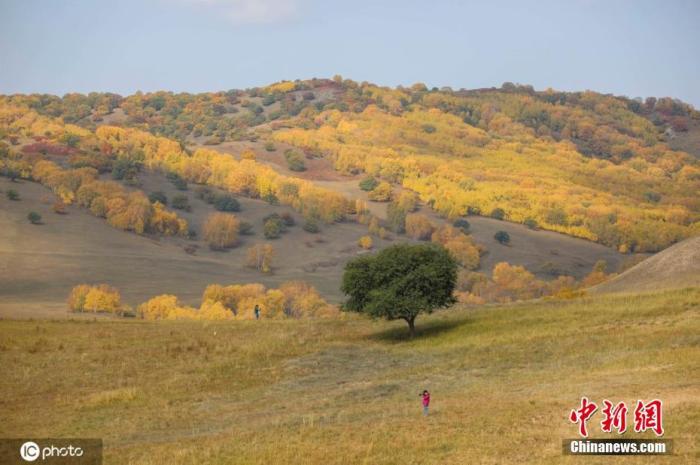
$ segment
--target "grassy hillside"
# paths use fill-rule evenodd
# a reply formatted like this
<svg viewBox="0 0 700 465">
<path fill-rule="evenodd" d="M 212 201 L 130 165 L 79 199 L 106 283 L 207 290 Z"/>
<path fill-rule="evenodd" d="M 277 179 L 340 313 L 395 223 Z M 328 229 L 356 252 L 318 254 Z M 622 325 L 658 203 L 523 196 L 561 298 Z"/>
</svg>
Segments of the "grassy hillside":
<svg viewBox="0 0 700 465">
<path fill-rule="evenodd" d="M 700 286 L 700 237 L 693 237 L 674 245 L 634 266 L 623 273 L 595 287 L 591 291 L 597 293 L 627 293 L 631 294 L 655 290 Z"/>
<path fill-rule="evenodd" d="M 193 207 L 192 212 L 179 212 L 200 235 L 194 240 L 176 237 L 141 236 L 112 228 L 103 220 L 76 206 L 68 207 L 65 215 L 55 214 L 51 209 L 53 196 L 49 190 L 36 183 L 25 181 L 13 183 L 0 177 L 0 295 L 0 317 L 66 317 L 68 310 L 65 300 L 72 287 L 81 283 L 108 283 L 120 289 L 126 303 L 134 306 L 156 295 L 165 293 L 176 294 L 187 304 L 198 305 L 207 284 L 225 284 L 259 282 L 271 288 L 290 280 L 305 280 L 312 284 L 331 302 L 340 302 L 339 282 L 344 263 L 362 250 L 356 243 L 367 229 L 356 223 L 341 223 L 323 227 L 321 233 L 313 234 L 302 231 L 302 218 L 296 214 L 298 224 L 276 240 L 264 241 L 262 217 L 275 212 L 294 214 L 289 207 L 270 205 L 260 200 L 240 198 L 242 209 L 236 216 L 254 225 L 255 234 L 242 236 L 237 247 L 223 252 L 211 250 L 201 236 L 201 224 L 213 208 L 195 197 L 192 191 L 185 192 Z M 248 246 L 264 242 L 272 244 L 275 250 L 272 274 L 264 274 L 245 265 Z M 161 176 L 145 176 L 143 188 L 147 191 L 162 190 L 171 198 L 178 192 Z M 29 210 L 41 213 L 43 225 L 33 225 L 26 220 Z M 9 201 L 4 194 L 11 189 L 18 191 L 21 201 Z M 375 239 L 375 247 L 384 247 L 391 242 Z M 194 253 L 186 253 L 186 247 L 195 247 Z"/>
<path fill-rule="evenodd" d="M 499 89 L 458 90 L 426 88 L 423 84 L 391 89 L 339 78 L 284 82 L 260 88 L 198 94 L 148 93 L 122 97 L 114 94 L 22 95 L 1 98 L 4 138 L 13 141 L 22 135 L 56 136 L 60 123 L 76 124 L 90 131 L 109 124 L 149 131 L 179 144 L 163 144 L 155 160 L 145 152 L 146 164 L 177 173 L 191 181 L 214 184 L 233 191 L 242 190 L 241 181 L 207 173 L 216 169 L 211 156 L 180 155 L 181 148 L 220 147 L 226 153 L 248 147 L 265 154 L 269 143 L 278 144 L 280 152 L 294 145 L 303 165 L 318 170 L 322 160 L 345 176 L 369 173 L 399 188 L 407 188 L 419 193 L 423 202 L 450 219 L 469 214 L 490 215 L 497 209 L 505 219 L 592 240 L 628 252 L 654 252 L 699 232 L 700 204 L 696 193 L 700 188 L 700 163 L 695 155 L 694 140 L 700 114 L 690 106 L 671 98 L 636 100 L 591 92 L 536 91 L 530 87 L 506 83 Z M 105 158 L 135 157 L 142 145 L 151 145 L 143 136 L 106 129 L 95 137 L 77 132 L 66 139 Z M 35 112 L 51 121 L 40 125 L 26 112 Z M 339 209 L 321 214 L 334 220 L 344 215 Z M 332 190 L 344 192 L 343 179 L 328 185 Z M 267 186 L 269 174 L 258 168 L 256 175 Z M 277 195 L 282 190 L 276 181 L 269 188 Z M 113 139 L 130 138 L 126 145 Z M 249 167 L 227 166 L 249 172 Z"/>
<path fill-rule="evenodd" d="M 0 321 L 0 403 L 2 436 L 75 436 L 104 437 L 107 464 L 272 464 L 465 464 L 541 464 L 582 463 L 582 459 L 561 456 L 561 439 L 576 437 L 576 428 L 566 417 L 584 395 L 599 402 L 604 398 L 629 402 L 658 397 L 664 401 L 666 437 L 674 440 L 674 456 L 662 460 L 586 458 L 584 463 L 691 463 L 697 458 L 700 409 L 699 335 L 700 291 L 696 289 L 633 297 L 597 297 L 568 302 L 540 302 L 447 311 L 418 320 L 419 337 L 408 342 L 405 325 L 355 319 L 326 321 L 246 321 L 234 324 L 190 322 L 88 321 Z M 418 391 L 430 388 L 433 398 L 431 417 L 421 417 Z M 601 435 L 598 426 L 590 423 L 595 436 Z"/>
<path fill-rule="evenodd" d="M 242 208 L 237 217 L 254 225 L 254 235 L 242 236 L 238 246 L 225 252 L 211 251 L 201 236 L 202 222 L 215 209 L 196 197 L 192 189 L 184 192 L 176 190 L 162 175 L 146 173 L 138 177 L 143 192 L 162 191 L 171 199 L 178 195 L 187 195 L 193 208 L 191 212 L 177 211 L 200 236 L 193 239 L 174 237 L 140 236 L 112 228 L 103 220 L 76 206 L 67 207 L 67 214 L 59 215 L 52 212 L 53 194 L 43 186 L 29 181 L 11 182 L 6 178 L 0 178 L 0 260 L 10 266 L 0 267 L 0 317 L 41 317 L 62 318 L 68 316 L 66 298 L 72 287 L 81 283 L 108 283 L 119 289 L 125 302 L 133 306 L 161 293 L 175 294 L 186 304 L 199 305 L 203 290 L 209 283 L 225 284 L 259 282 L 269 287 L 276 287 L 286 281 L 302 279 L 315 286 L 324 297 L 335 304 L 341 301 L 340 282 L 344 264 L 363 251 L 356 243 L 367 230 L 362 224 L 346 222 L 323 226 L 320 234 L 309 234 L 302 229 L 303 219 L 288 207 L 271 205 L 258 199 L 238 198 Z M 485 218 L 470 218 L 472 236 L 489 251 L 482 257 L 480 270 L 490 275 L 495 263 L 506 261 L 515 265 L 523 265 L 543 279 L 551 279 L 559 273 L 580 279 L 589 273 L 597 260 L 605 260 L 613 272 L 621 262 L 622 255 L 601 245 L 552 232 L 531 230 L 523 226 Z M 264 274 L 246 266 L 247 247 L 264 242 L 272 244 L 275 251 L 272 274 Z M 298 222 L 277 240 L 265 241 L 262 232 L 262 218 L 274 212 L 293 214 Z M 492 237 L 497 230 L 505 230 L 512 236 L 510 245 L 499 245 Z M 374 238 L 374 249 L 378 250 L 394 243 L 411 240 L 403 235 L 391 241 Z M 41 213 L 43 225 L 31 225 L 26 218 L 29 211 Z M 18 191 L 21 201 L 9 201 L 4 194 L 11 189 Z M 430 219 L 437 224 L 445 221 L 435 216 Z M 195 249 L 190 254 L 185 251 L 187 247 Z"/>
</svg>

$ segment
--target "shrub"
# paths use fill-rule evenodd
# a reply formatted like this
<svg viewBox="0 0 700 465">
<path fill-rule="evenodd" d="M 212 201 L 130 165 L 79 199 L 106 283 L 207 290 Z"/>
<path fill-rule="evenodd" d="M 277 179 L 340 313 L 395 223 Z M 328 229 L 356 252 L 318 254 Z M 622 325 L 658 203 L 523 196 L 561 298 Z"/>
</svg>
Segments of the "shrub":
<svg viewBox="0 0 700 465">
<path fill-rule="evenodd" d="M 405 221 L 405 226 L 406 234 L 413 239 L 422 240 L 429 240 L 434 230 L 432 223 L 423 215 L 419 214 L 407 214 Z"/>
<path fill-rule="evenodd" d="M 280 218 L 286 227 L 290 227 L 295 226 L 296 222 L 294 218 L 291 214 L 287 212 L 283 212 L 280 216 Z"/>
<path fill-rule="evenodd" d="M 661 199 L 661 195 L 655 192 L 650 191 L 646 192 L 645 192 L 644 196 L 647 201 L 651 203 L 658 203 Z"/>
<path fill-rule="evenodd" d="M 203 186 L 197 186 L 195 193 L 196 197 L 204 201 L 209 204 L 213 204 L 217 197 L 215 193 L 209 187 Z"/>
<path fill-rule="evenodd" d="M 160 191 L 154 191 L 156 192 L 151 192 L 149 195 L 149 200 L 153 203 L 158 202 L 164 205 L 167 205 L 168 201 L 167 197 L 164 192 Z"/>
<path fill-rule="evenodd" d="M 422 127 L 423 131 L 426 133 L 431 134 L 435 132 L 436 132 L 436 130 L 435 126 L 428 124 L 424 124 Z"/>
<path fill-rule="evenodd" d="M 303 230 L 310 233 L 316 233 L 320 232 L 320 228 L 316 219 L 312 218 L 310 218 L 305 221 L 302 227 Z"/>
<path fill-rule="evenodd" d="M 358 243 L 359 247 L 364 248 L 362 249 L 368 250 L 372 248 L 373 246 L 373 242 L 371 237 L 366 235 L 361 237 L 358 241 Z"/>
<path fill-rule="evenodd" d="M 431 241 L 443 245 L 460 264 L 468 270 L 472 270 L 479 267 L 481 250 L 474 242 L 471 237 L 463 233 L 459 230 L 449 225 L 445 225 L 433 232 Z"/>
<path fill-rule="evenodd" d="M 255 151 L 250 148 L 245 148 L 241 153 L 241 159 L 244 160 L 256 160 L 256 155 Z"/>
<path fill-rule="evenodd" d="M 185 195 L 180 194 L 173 197 L 171 206 L 175 209 L 187 211 L 191 211 L 191 206 L 189 203 L 189 198 Z"/>
<path fill-rule="evenodd" d="M 565 211 L 561 208 L 555 208 L 546 213 L 545 220 L 548 224 L 560 225 L 567 225 L 567 215 Z"/>
<path fill-rule="evenodd" d="M 269 152 L 273 152 L 276 151 L 276 147 L 274 143 L 270 141 L 268 142 L 266 142 L 264 146 L 265 150 Z"/>
<path fill-rule="evenodd" d="M 403 209 L 394 202 L 392 202 L 388 205 L 387 214 L 387 225 L 390 230 L 398 234 L 405 232 L 406 210 Z"/>
<path fill-rule="evenodd" d="M 241 222 L 240 225 L 239 229 L 239 233 L 242 235 L 250 235 L 254 234 L 253 229 L 253 225 L 247 222 Z"/>
<path fill-rule="evenodd" d="M 266 202 L 271 205 L 275 205 L 279 204 L 279 200 L 277 196 L 271 191 L 269 191 L 264 195 L 262 196 L 262 200 Z"/>
<path fill-rule="evenodd" d="M 60 200 L 57 200 L 57 201 L 53 203 L 52 210 L 53 208 L 54 213 L 59 214 L 65 214 L 66 212 L 66 206 L 64 202 Z"/>
<path fill-rule="evenodd" d="M 226 213 L 214 213 L 209 215 L 203 229 L 204 238 L 208 242 L 210 247 L 214 250 L 220 250 L 232 247 L 236 245 L 240 228 L 240 222 L 234 215 Z"/>
<path fill-rule="evenodd" d="M 112 165 L 112 170 L 111 175 L 112 179 L 117 180 L 134 180 L 141 168 L 141 164 L 132 160 L 120 158 L 114 161 Z"/>
<path fill-rule="evenodd" d="M 276 100 L 274 95 L 272 94 L 267 94 L 262 100 L 262 105 L 265 106 L 269 106 L 275 103 Z"/>
<path fill-rule="evenodd" d="M 188 186 L 187 183 L 182 177 L 175 173 L 168 173 L 167 177 L 170 182 L 176 187 L 176 189 L 183 191 L 187 190 Z"/>
<path fill-rule="evenodd" d="M 41 224 L 41 220 L 42 218 L 40 214 L 36 212 L 32 211 L 27 216 L 28 220 L 33 224 L 38 225 L 36 224 Z"/>
<path fill-rule="evenodd" d="M 372 176 L 367 176 L 360 181 L 359 184 L 360 189 L 364 191 L 372 191 L 378 186 L 379 182 L 377 179 Z"/>
<path fill-rule="evenodd" d="M 500 243 L 505 245 L 509 243 L 510 243 L 510 238 L 509 234 L 505 231 L 499 231 L 494 234 L 494 239 Z"/>
<path fill-rule="evenodd" d="M 215 197 L 213 204 L 216 210 L 226 212 L 236 212 L 240 211 L 240 204 L 236 198 L 230 194 L 222 194 Z"/>
<path fill-rule="evenodd" d="M 536 220 L 530 217 L 529 217 L 524 220 L 523 224 L 530 229 L 535 230 L 538 228 L 538 224 Z"/>
<path fill-rule="evenodd" d="M 301 153 L 297 151 L 289 149 L 290 150 L 285 151 L 285 158 L 287 162 L 288 168 L 292 171 L 300 172 L 306 170 L 304 159 Z"/>
<path fill-rule="evenodd" d="M 272 217 L 265 220 L 263 228 L 264 237 L 267 239 L 274 239 L 279 238 L 284 229 L 283 223 L 279 217 Z"/>
<path fill-rule="evenodd" d="M 490 216 L 495 219 L 499 220 L 503 220 L 505 217 L 505 211 L 500 208 L 496 208 L 491 211 Z"/>
<path fill-rule="evenodd" d="M 9 200 L 16 201 L 20 200 L 20 196 L 18 192 L 17 191 L 13 189 L 9 189 L 6 193 L 6 195 Z"/>
<path fill-rule="evenodd" d="M 470 223 L 466 220 L 461 218 L 454 221 L 453 226 L 459 229 L 464 233 L 466 234 L 468 233 L 470 228 Z"/>
<path fill-rule="evenodd" d="M 391 186 L 388 182 L 382 181 L 371 191 L 369 192 L 368 197 L 370 200 L 378 202 L 385 202 L 391 200 L 392 194 L 392 190 Z"/>
</svg>

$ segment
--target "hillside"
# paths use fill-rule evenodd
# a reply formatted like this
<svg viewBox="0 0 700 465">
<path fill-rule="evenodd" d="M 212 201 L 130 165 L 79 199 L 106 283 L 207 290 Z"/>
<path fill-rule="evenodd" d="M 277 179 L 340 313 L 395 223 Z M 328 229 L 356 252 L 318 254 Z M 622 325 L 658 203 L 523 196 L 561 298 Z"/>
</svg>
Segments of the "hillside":
<svg viewBox="0 0 700 465">
<path fill-rule="evenodd" d="M 358 239 L 367 232 L 365 226 L 350 222 L 325 225 L 320 234 L 310 234 L 301 229 L 302 218 L 289 207 L 271 205 L 261 200 L 238 197 L 242 210 L 236 214 L 240 219 L 254 225 L 254 234 L 242 237 L 240 245 L 225 252 L 211 251 L 201 236 L 201 227 L 207 215 L 216 211 L 190 191 L 184 193 L 190 200 L 192 212 L 178 212 L 200 236 L 193 239 L 173 237 L 142 236 L 118 230 L 77 206 L 68 207 L 66 215 L 57 215 L 51 209 L 53 195 L 49 189 L 30 181 L 14 182 L 0 177 L 0 295 L 0 317 L 25 318 L 64 318 L 70 316 L 65 302 L 71 287 L 81 283 L 108 283 L 120 289 L 125 302 L 134 306 L 158 294 L 176 294 L 185 304 L 198 305 L 206 285 L 259 282 L 267 286 L 277 286 L 286 281 L 303 280 L 315 286 L 325 298 L 334 303 L 341 302 L 340 284 L 344 263 L 363 252 L 357 245 Z M 482 257 L 480 271 L 490 275 L 494 264 L 502 261 L 525 266 L 544 279 L 551 279 L 560 273 L 579 279 L 588 274 L 598 260 L 605 260 L 611 270 L 617 269 L 623 255 L 601 245 L 552 232 L 531 230 L 520 225 L 484 218 L 473 218 L 471 232 L 478 242 L 488 246 L 488 252 Z M 246 248 L 262 241 L 262 218 L 274 212 L 295 215 L 298 224 L 272 243 L 276 253 L 271 274 L 264 274 L 246 267 Z M 161 175 L 144 172 L 139 178 L 143 192 L 161 191 L 169 198 L 181 193 Z M 497 229 L 507 230 L 512 237 L 510 246 L 499 245 L 492 237 Z M 43 224 L 34 226 L 25 219 L 29 210 L 42 214 Z M 380 249 L 394 243 L 412 239 L 399 237 L 392 241 L 375 238 L 373 247 Z M 12 188 L 19 193 L 21 201 L 9 201 L 4 194 Z M 186 247 L 194 247 L 194 253 L 186 253 Z"/>
<path fill-rule="evenodd" d="M 11 117 L 17 107 L 93 131 L 100 126 L 116 125 L 144 130 L 174 140 L 191 152 L 203 147 L 239 154 L 246 147 L 256 151 L 264 165 L 267 153 L 277 154 L 272 166 L 277 171 L 291 149 L 298 165 L 293 175 L 303 175 L 304 169 L 338 174 L 326 187 L 342 193 L 346 180 L 369 174 L 397 189 L 410 189 L 439 214 L 452 219 L 467 215 L 492 216 L 497 210 L 504 219 L 603 243 L 624 252 L 655 252 L 697 232 L 700 218 L 700 163 L 694 154 L 694 137 L 700 116 L 691 106 L 670 98 L 636 100 L 591 92 L 536 91 L 530 87 L 506 83 L 499 89 L 458 90 L 428 89 L 420 83 L 409 88 L 387 88 L 336 77 L 332 80 L 286 81 L 259 88 L 200 94 L 142 93 L 124 97 L 113 94 L 23 95 L 4 97 L 10 136 L 34 117 Z M 159 160 L 158 166 L 193 180 L 198 174 L 187 172 L 173 160 Z"/>
<path fill-rule="evenodd" d="M 667 464 L 692 464 L 699 452 L 697 440 L 700 403 L 697 335 L 700 331 L 700 293 L 697 289 L 633 297 L 599 297 L 567 302 L 531 303 L 475 309 L 455 309 L 418 319 L 419 337 L 408 342 L 404 322 L 389 323 L 355 319 L 344 320 L 244 321 L 234 323 L 106 321 L 0 321 L 0 408 L 3 413 L 0 434 L 6 437 L 102 437 L 105 444 L 105 464 L 281 464 L 440 464 L 596 464 L 625 463 L 606 457 L 562 457 L 561 440 L 578 436 L 576 427 L 565 418 L 584 395 L 599 404 L 605 398 L 633 405 L 637 399 L 662 398 L 666 438 L 673 439 L 673 455 L 662 459 Z M 422 418 L 418 393 L 424 389 L 432 391 L 431 416 Z M 611 437 L 600 432 L 597 413 L 589 424 L 592 437 Z M 653 433 L 637 434 L 630 427 L 624 438 L 654 437 Z M 658 463 L 635 456 L 629 463 Z"/>
<path fill-rule="evenodd" d="M 591 292 L 600 294 L 605 293 L 623 293 L 632 294 L 657 290 L 700 286 L 700 236 L 684 240 L 652 256 L 608 281 L 592 288 Z"/>
</svg>

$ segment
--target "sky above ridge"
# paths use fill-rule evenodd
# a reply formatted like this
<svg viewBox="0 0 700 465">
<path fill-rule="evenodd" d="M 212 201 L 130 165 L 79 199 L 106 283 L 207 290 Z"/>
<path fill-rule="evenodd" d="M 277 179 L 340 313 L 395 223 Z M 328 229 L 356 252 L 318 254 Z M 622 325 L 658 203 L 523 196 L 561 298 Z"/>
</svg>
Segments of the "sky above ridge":
<svg viewBox="0 0 700 465">
<path fill-rule="evenodd" d="M 634 97 L 678 97 L 700 109 L 700 1 L 690 0 L 650 1 L 646 0 L 422 1 L 218 0 L 63 0 L 0 0 L 0 93 L 53 93 L 109 91 L 126 95 L 138 91 L 165 90 L 195 92 L 262 86 L 275 81 L 340 76 L 390 86 L 422 82 L 431 87 L 475 88 L 499 86 L 506 81 L 532 85 L 537 89 L 590 90 Z"/>
</svg>

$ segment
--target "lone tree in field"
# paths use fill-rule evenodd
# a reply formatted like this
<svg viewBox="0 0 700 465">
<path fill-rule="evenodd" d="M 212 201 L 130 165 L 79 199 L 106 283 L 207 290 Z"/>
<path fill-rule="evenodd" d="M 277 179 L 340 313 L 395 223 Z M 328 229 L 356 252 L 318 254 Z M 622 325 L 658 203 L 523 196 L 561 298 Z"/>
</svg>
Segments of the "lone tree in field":
<svg viewBox="0 0 700 465">
<path fill-rule="evenodd" d="M 418 245 L 400 244 L 388 248 L 374 255 L 357 257 L 346 265 L 341 290 L 350 297 L 343 306 L 343 310 L 367 314 L 374 318 L 382 317 L 389 320 L 402 319 L 407 322 L 411 338 L 415 333 L 415 319 L 421 313 L 430 313 L 437 308 L 445 307 L 455 302 L 452 294 L 454 289 L 457 277 L 457 264 L 447 250 L 437 244 L 422 244 Z"/>
</svg>

